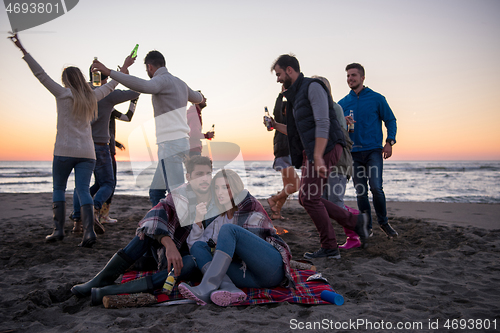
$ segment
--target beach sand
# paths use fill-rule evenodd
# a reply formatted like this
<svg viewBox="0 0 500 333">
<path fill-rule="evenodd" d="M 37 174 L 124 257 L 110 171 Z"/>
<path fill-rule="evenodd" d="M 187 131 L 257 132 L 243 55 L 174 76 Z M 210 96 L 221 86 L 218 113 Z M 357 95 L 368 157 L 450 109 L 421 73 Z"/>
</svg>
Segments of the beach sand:
<svg viewBox="0 0 500 333">
<path fill-rule="evenodd" d="M 387 202 L 390 224 L 400 233 L 398 238 L 389 241 L 377 227 L 366 249 L 343 250 L 341 260 L 321 259 L 313 261 L 318 270 L 346 300 L 343 306 L 330 305 L 308 306 L 288 303 L 222 308 L 215 305 L 199 306 L 190 304 L 161 307 L 106 309 L 102 306 L 90 306 L 90 298 L 78 299 L 70 293 L 70 288 L 93 277 L 116 251 L 125 246 L 133 237 L 137 223 L 151 207 L 146 197 L 116 196 L 111 207 L 111 216 L 119 220 L 118 224 L 110 225 L 91 250 L 77 247 L 80 239 L 71 235 L 69 219 L 66 225 L 67 235 L 62 242 L 47 244 L 43 238 L 52 231 L 51 194 L 4 194 L 0 195 L 0 220 L 2 228 L 0 239 L 0 333 L 13 332 L 185 332 L 287 332 L 316 323 L 316 328 L 308 331 L 325 332 L 327 328 L 344 327 L 340 331 L 395 332 L 397 323 L 406 324 L 404 332 L 481 332 L 479 324 L 490 324 L 489 332 L 500 331 L 500 205 Z M 304 252 L 319 248 L 318 234 L 309 216 L 296 201 L 289 201 L 282 211 L 289 221 L 275 221 L 275 226 L 289 230 L 282 236 L 289 245 L 295 259 L 301 259 Z M 470 320 L 466 330 L 445 328 L 446 322 L 459 324 L 461 319 Z M 342 229 L 334 221 L 339 243 L 345 241 Z M 67 216 L 71 210 L 71 196 L 67 196 Z"/>
</svg>

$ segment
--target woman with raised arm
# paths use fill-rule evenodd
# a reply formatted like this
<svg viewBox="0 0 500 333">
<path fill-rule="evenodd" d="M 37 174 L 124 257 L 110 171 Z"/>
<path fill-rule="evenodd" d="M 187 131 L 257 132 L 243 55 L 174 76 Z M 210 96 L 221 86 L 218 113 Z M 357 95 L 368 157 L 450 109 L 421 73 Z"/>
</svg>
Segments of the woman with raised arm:
<svg viewBox="0 0 500 333">
<path fill-rule="evenodd" d="M 64 239 L 65 203 L 65 192 L 68 178 L 72 170 L 75 169 L 75 183 L 82 210 L 83 237 L 79 246 L 90 247 L 96 242 L 96 235 L 94 229 L 94 221 L 93 200 L 89 191 L 89 186 L 96 159 L 91 130 L 91 121 L 97 116 L 97 102 L 113 91 L 118 82 L 112 81 L 94 90 L 90 87 L 82 73 L 77 67 L 66 67 L 62 73 L 62 86 L 50 78 L 47 74 L 22 45 L 17 34 L 9 37 L 12 41 L 23 53 L 23 58 L 39 81 L 56 97 L 57 113 L 57 130 L 52 169 L 53 179 L 53 219 L 55 227 L 51 235 L 46 236 L 47 243 Z M 128 57 L 120 70 L 124 73 L 128 73 L 127 68 L 136 60 Z"/>
<path fill-rule="evenodd" d="M 291 255 L 289 247 L 278 235 L 269 217 L 260 203 L 246 190 L 240 178 L 236 172 L 223 169 L 216 174 L 212 180 L 212 188 L 216 199 L 216 203 L 222 213 L 217 218 L 206 225 L 195 223 L 187 242 L 191 248 L 190 252 L 204 275 L 202 281 L 198 286 L 192 287 L 185 283 L 179 284 L 179 289 L 183 296 L 194 300 L 200 305 L 205 305 L 211 301 L 220 306 L 225 306 L 246 299 L 246 294 L 238 288 L 246 287 L 255 288 L 272 288 L 280 285 L 292 287 L 294 283 L 290 273 L 290 263 Z M 203 209 L 200 215 L 194 220 L 202 220 Z M 197 206 L 197 212 L 201 211 Z"/>
</svg>

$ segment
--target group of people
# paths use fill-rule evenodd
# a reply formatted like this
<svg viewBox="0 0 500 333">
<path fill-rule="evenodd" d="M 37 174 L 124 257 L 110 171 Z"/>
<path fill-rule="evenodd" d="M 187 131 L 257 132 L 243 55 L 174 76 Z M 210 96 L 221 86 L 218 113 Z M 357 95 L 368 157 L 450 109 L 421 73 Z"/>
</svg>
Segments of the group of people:
<svg viewBox="0 0 500 333">
<path fill-rule="evenodd" d="M 282 219 L 281 208 L 289 195 L 299 190 L 299 202 L 309 214 L 319 232 L 321 245 L 320 250 L 305 253 L 304 257 L 308 259 L 323 257 L 340 258 L 338 247 L 346 249 L 364 246 L 366 239 L 357 237 L 359 233 L 353 232 L 351 227 L 363 219 L 367 220 L 367 236 L 373 235 L 372 228 L 371 209 L 368 196 L 368 183 L 373 196 L 373 200 L 379 226 L 390 239 L 399 235 L 388 222 L 385 196 L 382 185 L 383 159 L 391 157 L 396 133 L 396 119 L 385 98 L 364 85 L 365 74 L 363 66 L 357 63 L 349 64 L 346 68 L 348 85 L 351 89 L 350 93 L 337 103 L 333 101 L 330 84 L 326 78 L 317 76 L 308 78 L 301 73 L 298 60 L 293 55 L 281 55 L 270 69 L 276 73 L 277 81 L 282 84 L 282 91 L 278 97 L 270 127 L 276 130 L 274 138 L 274 168 L 282 172 L 284 188 L 276 195 L 268 199 L 273 218 Z M 359 211 L 345 205 L 344 198 L 347 181 L 352 176 L 356 192 Z M 347 239 L 345 244 L 338 246 L 330 218 L 335 220 L 345 229 Z M 382 121 L 387 129 L 387 138 L 383 147 Z M 293 168 L 301 168 L 302 172 L 300 182 Z M 355 125 L 354 129 L 348 131 L 348 125 Z M 285 96 L 287 103 L 282 103 Z"/>
<path fill-rule="evenodd" d="M 140 93 L 151 94 L 154 109 L 159 163 L 150 188 L 150 200 L 153 207 L 139 223 L 136 233 L 127 246 L 117 252 L 97 275 L 86 283 L 73 286 L 70 292 L 79 297 L 91 296 L 93 304 L 100 304 L 105 295 L 154 291 L 161 287 L 171 271 L 180 280 L 188 281 L 201 272 L 201 283 L 196 286 L 183 282 L 179 285 L 180 293 L 202 305 L 212 302 L 222 306 L 246 299 L 243 287 L 272 288 L 279 285 L 294 288 L 290 270 L 291 251 L 285 241 L 279 236 L 263 206 L 247 191 L 237 173 L 225 168 L 212 177 L 212 161 L 201 153 L 201 149 L 192 149 L 189 139 L 193 131 L 188 122 L 187 102 L 195 104 L 196 114 L 190 114 L 201 121 L 201 110 L 206 104 L 205 97 L 168 72 L 163 55 L 157 51 L 148 52 L 144 62 L 150 81 L 128 75 L 128 68 L 136 60 L 128 55 L 119 71 L 111 70 L 95 59 L 90 70 L 101 72 L 103 85 L 93 90 L 77 67 L 65 67 L 62 76 L 63 87 L 52 80 L 24 48 L 17 35 L 9 37 L 22 52 L 33 73 L 57 99 L 57 131 L 53 164 L 53 190 L 54 231 L 46 240 L 61 240 L 64 236 L 65 192 L 68 175 L 75 169 L 75 206 L 72 216 L 75 223 L 81 221 L 83 232 L 81 247 L 91 247 L 96 241 L 95 229 L 104 229 L 99 223 L 100 211 L 113 192 L 114 184 L 103 180 L 115 179 L 109 145 L 111 138 L 108 131 L 114 105 L 126 101 L 136 101 Z M 331 191 L 324 190 L 329 182 L 339 182 L 334 173 L 349 139 L 338 116 L 339 108 L 333 100 L 327 84 L 321 78 L 307 78 L 301 73 L 297 59 L 289 55 L 281 55 L 271 67 L 283 89 L 276 103 L 273 125 L 280 133 L 275 136 L 276 169 L 283 170 L 284 189 L 268 200 L 274 218 L 281 219 L 281 207 L 291 191 L 299 191 L 299 201 L 311 217 L 320 235 L 321 249 L 303 254 L 308 259 L 326 257 L 341 258 L 330 218 L 335 220 L 354 238 L 364 244 L 370 235 L 369 206 L 366 194 L 357 189 L 361 212 L 346 209 L 330 201 Z M 378 107 L 383 97 L 361 85 L 365 74 L 357 75 L 347 68 L 351 94 L 338 103 L 346 110 L 355 109 L 357 128 L 351 137 L 354 142 L 352 154 L 354 170 L 368 167 L 375 158 L 364 150 L 370 145 L 362 133 L 361 118 L 372 116 L 361 112 L 361 106 Z M 146 253 L 153 257 L 158 266 L 157 273 L 120 285 L 113 282 L 132 265 L 145 258 Z M 353 175 L 355 184 L 367 185 L 367 178 L 375 197 L 374 188 L 381 177 Z M 390 156 L 395 134 L 395 126 L 390 134 L 389 148 L 370 147 L 385 157 Z M 377 208 L 383 203 L 379 198 L 375 206 L 383 230 L 389 235 L 387 219 Z M 89 185 L 92 171 L 96 179 L 92 197 Z M 112 92 L 119 82 L 131 90 Z M 192 135 L 194 140 L 214 137 L 212 132 L 205 135 Z M 379 120 L 393 113 L 388 106 L 384 113 Z M 300 182 L 293 167 L 302 169 Z M 350 117 L 344 117 L 348 124 L 355 121 Z M 124 115 L 129 121 L 133 113 Z M 360 157 L 355 156 L 357 147 Z"/>
</svg>

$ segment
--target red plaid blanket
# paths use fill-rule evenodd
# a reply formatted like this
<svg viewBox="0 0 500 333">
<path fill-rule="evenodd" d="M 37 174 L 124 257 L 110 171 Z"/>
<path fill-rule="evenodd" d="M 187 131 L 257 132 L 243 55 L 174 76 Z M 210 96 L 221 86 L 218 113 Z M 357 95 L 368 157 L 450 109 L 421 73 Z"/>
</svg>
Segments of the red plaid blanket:
<svg viewBox="0 0 500 333">
<path fill-rule="evenodd" d="M 249 296 L 246 301 L 230 304 L 233 305 L 246 305 L 270 303 L 285 302 L 307 304 L 332 304 L 321 299 L 321 292 L 325 290 L 334 291 L 330 285 L 322 281 L 314 281 L 306 282 L 307 278 L 312 275 L 318 273 L 310 270 L 301 270 L 291 269 L 291 273 L 296 285 L 296 289 L 277 287 L 272 289 L 256 288 L 241 288 Z M 155 293 L 159 302 L 181 299 L 183 298 L 176 285 L 169 296 L 157 292 Z M 122 283 L 152 274 L 154 272 L 145 272 L 134 271 L 123 274 Z"/>
</svg>

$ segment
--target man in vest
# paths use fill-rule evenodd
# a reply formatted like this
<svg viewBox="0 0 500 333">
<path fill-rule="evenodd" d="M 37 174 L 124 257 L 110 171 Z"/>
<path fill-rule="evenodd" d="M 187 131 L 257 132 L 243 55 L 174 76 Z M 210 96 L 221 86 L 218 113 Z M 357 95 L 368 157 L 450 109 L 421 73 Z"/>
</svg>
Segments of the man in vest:
<svg viewBox="0 0 500 333">
<path fill-rule="evenodd" d="M 287 125 L 273 123 L 276 129 L 288 135 L 288 140 L 292 164 L 297 168 L 302 168 L 301 185 L 299 192 L 299 202 L 309 214 L 319 232 L 321 248 L 314 252 L 305 252 L 304 257 L 308 259 L 325 257 L 339 259 L 340 255 L 334 229 L 329 218 L 335 219 L 339 224 L 348 229 L 353 230 L 358 234 L 363 245 L 368 236 L 367 225 L 368 221 L 367 214 L 353 214 L 322 198 L 323 186 L 328 182 L 327 175 L 336 164 L 346 143 L 334 111 L 332 98 L 323 82 L 317 79 L 307 78 L 301 73 L 298 60 L 292 55 L 281 55 L 274 63 L 270 69 L 276 73 L 277 81 L 282 84 L 286 90 L 283 94 L 287 99 Z"/>
</svg>

